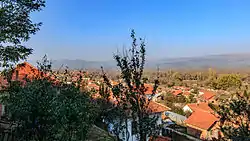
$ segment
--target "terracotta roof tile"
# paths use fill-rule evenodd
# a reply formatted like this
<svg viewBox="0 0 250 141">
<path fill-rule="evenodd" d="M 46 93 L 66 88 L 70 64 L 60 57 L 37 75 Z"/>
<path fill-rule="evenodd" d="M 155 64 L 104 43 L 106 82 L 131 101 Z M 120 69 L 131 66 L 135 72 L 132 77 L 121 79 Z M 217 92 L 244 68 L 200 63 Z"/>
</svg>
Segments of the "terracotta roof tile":
<svg viewBox="0 0 250 141">
<path fill-rule="evenodd" d="M 216 94 L 214 92 L 205 90 L 201 90 L 199 91 L 205 93 L 200 96 L 206 100 L 209 100 L 215 96 Z"/>
<path fill-rule="evenodd" d="M 208 103 L 202 102 L 200 103 L 195 103 L 187 104 L 188 107 L 193 111 L 200 110 L 208 112 L 213 112 L 213 111 L 208 105 Z"/>
<path fill-rule="evenodd" d="M 208 112 L 200 110 L 197 110 L 190 115 L 192 116 L 190 116 L 184 121 L 187 125 L 188 126 L 192 126 L 192 128 L 195 128 L 207 130 L 217 121 L 219 120 L 216 116 Z"/>
<path fill-rule="evenodd" d="M 154 89 L 153 85 L 149 84 L 144 84 L 144 86 L 146 89 L 145 94 L 147 95 L 151 95 L 153 93 L 153 89 Z"/>
<path fill-rule="evenodd" d="M 150 112 L 154 113 L 158 113 L 170 110 L 170 108 L 166 106 L 156 102 L 152 101 L 150 101 L 148 105 L 148 108 Z"/>
<path fill-rule="evenodd" d="M 96 90 L 99 90 L 99 86 L 94 83 L 89 83 L 88 86 L 90 88 L 92 88 Z"/>
<path fill-rule="evenodd" d="M 14 72 L 12 76 L 12 80 L 16 80 L 16 72 L 19 72 L 17 73 L 18 75 L 18 79 L 21 80 L 25 78 L 26 76 L 29 79 L 31 79 L 40 75 L 41 72 L 38 69 L 27 62 L 23 62 L 25 63 L 18 64 L 16 68 L 15 67 Z"/>
<path fill-rule="evenodd" d="M 175 90 L 172 94 L 176 96 L 182 93 L 182 90 Z"/>
<path fill-rule="evenodd" d="M 188 91 L 186 91 L 182 94 L 188 96 L 190 95 L 190 92 Z"/>
<path fill-rule="evenodd" d="M 118 85 L 119 83 L 115 81 L 112 81 L 111 79 L 111 84 L 114 85 Z"/>
</svg>

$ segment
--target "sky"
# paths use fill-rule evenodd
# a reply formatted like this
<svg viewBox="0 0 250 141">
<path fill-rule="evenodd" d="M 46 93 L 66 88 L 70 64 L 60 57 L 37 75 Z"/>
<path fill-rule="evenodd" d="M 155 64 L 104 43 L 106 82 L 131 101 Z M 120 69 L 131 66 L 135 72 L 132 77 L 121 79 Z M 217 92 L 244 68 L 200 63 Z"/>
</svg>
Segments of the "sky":
<svg viewBox="0 0 250 141">
<path fill-rule="evenodd" d="M 160 59 L 172 57 L 185 57 L 202 56 L 215 54 L 250 53 L 250 1 L 248 0 L 47 0 L 45 8 L 40 12 L 33 13 L 31 16 L 34 22 L 43 22 L 41 30 L 26 43 L 29 47 L 33 48 L 34 52 L 29 59 L 34 60 L 41 59 L 44 54 L 48 55 L 50 59 L 82 59 L 92 61 L 104 61 L 112 59 L 113 53 L 124 48 L 129 48 L 131 44 L 130 33 L 131 29 L 135 30 L 138 37 L 143 37 L 146 41 L 146 50 L 148 59 Z"/>
</svg>

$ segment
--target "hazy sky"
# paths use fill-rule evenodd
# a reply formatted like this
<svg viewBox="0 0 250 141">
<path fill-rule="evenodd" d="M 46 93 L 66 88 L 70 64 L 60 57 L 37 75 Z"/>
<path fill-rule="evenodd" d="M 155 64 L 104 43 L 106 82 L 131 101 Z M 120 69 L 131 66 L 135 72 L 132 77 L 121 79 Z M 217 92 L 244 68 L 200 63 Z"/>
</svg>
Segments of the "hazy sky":
<svg viewBox="0 0 250 141">
<path fill-rule="evenodd" d="M 172 57 L 195 56 L 200 56 L 212 54 L 250 52 L 250 0 L 47 0 L 46 7 L 42 12 L 33 14 L 32 17 L 35 21 L 40 21 L 44 23 L 41 29 L 27 44 L 34 49 L 34 53 L 29 59 L 39 59 L 46 53 L 53 59 L 74 59 L 97 60 L 108 60 L 112 59 L 112 53 L 124 46 L 129 47 L 130 43 L 130 29 L 135 29 L 137 35 L 146 39 L 147 43 L 147 52 L 148 58 L 154 59 Z"/>
</svg>

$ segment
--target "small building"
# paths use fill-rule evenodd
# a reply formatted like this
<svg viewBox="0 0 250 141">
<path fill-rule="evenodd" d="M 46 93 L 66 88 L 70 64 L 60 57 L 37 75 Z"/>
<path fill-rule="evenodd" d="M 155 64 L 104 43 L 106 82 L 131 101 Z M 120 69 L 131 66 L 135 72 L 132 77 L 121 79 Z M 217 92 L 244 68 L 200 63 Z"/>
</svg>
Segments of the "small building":
<svg viewBox="0 0 250 141">
<path fill-rule="evenodd" d="M 213 114 L 209 112 L 200 110 L 196 110 L 196 111 L 192 113 L 190 117 L 188 117 L 188 119 L 184 121 L 187 127 L 187 133 L 198 138 L 207 140 L 211 140 L 212 138 L 216 138 L 218 139 L 220 132 L 218 126 L 218 124 L 219 118 L 218 118 Z"/>
<path fill-rule="evenodd" d="M 191 103 L 184 106 L 183 109 L 184 112 L 190 112 L 191 113 L 197 110 L 201 110 L 210 112 L 214 112 L 213 111 L 208 105 L 208 103 L 202 102 L 198 103 Z"/>
<path fill-rule="evenodd" d="M 183 111 L 186 112 L 190 112 L 191 114 L 184 122 L 187 128 L 187 133 L 191 135 L 201 139 L 210 140 L 213 138 L 218 138 L 220 133 L 219 132 L 218 123 L 219 119 L 215 113 L 208 105 L 208 103 L 202 102 L 200 103 L 196 103 L 188 104 L 183 107 Z"/>
<path fill-rule="evenodd" d="M 181 90 L 175 90 L 171 93 L 175 96 L 177 96 L 182 95 L 183 91 Z"/>
<path fill-rule="evenodd" d="M 154 86 L 150 84 L 144 84 L 144 85 L 146 89 L 146 91 L 144 93 L 148 99 L 152 99 L 154 102 L 157 98 L 158 97 L 162 94 L 160 92 L 156 90 L 154 94 L 153 95 Z"/>
<path fill-rule="evenodd" d="M 205 90 L 200 90 L 199 94 L 202 101 L 207 102 L 213 101 L 215 99 L 213 99 L 216 95 L 213 91 Z"/>
<path fill-rule="evenodd" d="M 150 116 L 155 117 L 157 117 L 157 123 L 155 124 L 160 125 L 162 125 L 162 116 L 165 112 L 166 111 L 172 110 L 170 108 L 166 106 L 156 102 L 152 101 L 150 101 L 148 105 L 148 111 L 150 115 Z M 133 141 L 137 141 L 136 135 L 134 135 L 132 129 L 133 129 L 132 125 L 133 127 L 133 121 L 132 119 L 128 119 L 127 121 L 128 129 L 128 133 L 129 135 L 120 134 L 120 138 L 123 138 L 124 140 Z M 114 127 L 113 124 L 109 123 L 107 123 L 108 125 L 108 127 L 113 127 L 111 128 L 110 128 L 109 132 L 113 133 L 112 128 Z M 119 122 L 119 119 L 117 119 L 117 122 Z M 158 134 L 161 135 L 161 134 L 162 133 Z M 149 140 L 149 139 L 150 138 L 146 139 Z M 125 123 L 124 124 L 125 126 Z"/>
</svg>

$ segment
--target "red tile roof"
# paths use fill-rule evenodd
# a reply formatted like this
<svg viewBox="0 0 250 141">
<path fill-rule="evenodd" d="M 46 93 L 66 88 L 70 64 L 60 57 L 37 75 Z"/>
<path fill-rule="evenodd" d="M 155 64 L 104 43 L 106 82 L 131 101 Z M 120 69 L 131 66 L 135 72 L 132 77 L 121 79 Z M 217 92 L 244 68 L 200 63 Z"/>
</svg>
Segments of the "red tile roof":
<svg viewBox="0 0 250 141">
<path fill-rule="evenodd" d="M 19 72 L 17 73 L 18 75 L 18 80 L 23 80 L 26 76 L 29 79 L 31 79 L 40 75 L 41 73 L 38 69 L 27 62 L 23 62 L 25 63 L 18 64 L 16 68 L 14 69 L 12 77 L 12 80 L 16 80 L 16 72 Z"/>
<path fill-rule="evenodd" d="M 153 94 L 154 86 L 150 84 L 144 84 L 144 86 L 146 89 L 145 94 L 148 95 L 152 95 Z"/>
<path fill-rule="evenodd" d="M 190 95 L 190 92 L 189 91 L 185 91 L 183 94 L 183 95 L 188 96 Z"/>
<path fill-rule="evenodd" d="M 219 118 L 218 118 L 214 115 L 208 112 L 200 110 L 198 110 L 194 111 L 191 115 L 192 116 L 190 116 L 184 121 L 187 125 L 188 126 L 201 130 L 204 129 L 202 130 L 207 130 L 213 125 L 214 125 L 215 122 L 219 120 Z"/>
<path fill-rule="evenodd" d="M 187 105 L 193 112 L 199 110 L 201 110 L 207 112 L 213 112 L 213 111 L 208 105 L 208 103 L 202 102 L 200 103 L 195 103 L 187 104 Z"/>
<path fill-rule="evenodd" d="M 201 90 L 199 91 L 205 93 L 200 96 L 206 100 L 209 100 L 215 96 L 216 94 L 214 92 L 205 90 Z"/>
<path fill-rule="evenodd" d="M 175 90 L 172 94 L 176 96 L 182 93 L 182 90 Z"/>
<path fill-rule="evenodd" d="M 156 113 L 160 113 L 165 111 L 169 111 L 170 109 L 170 108 L 166 106 L 156 102 L 152 101 L 150 101 L 148 105 L 149 112 Z"/>
<path fill-rule="evenodd" d="M 118 85 L 119 83 L 115 81 L 112 81 L 111 79 L 111 84 L 114 85 Z"/>
<path fill-rule="evenodd" d="M 97 84 L 93 83 L 89 83 L 88 86 L 88 87 L 92 89 L 99 90 L 99 86 Z"/>
</svg>

